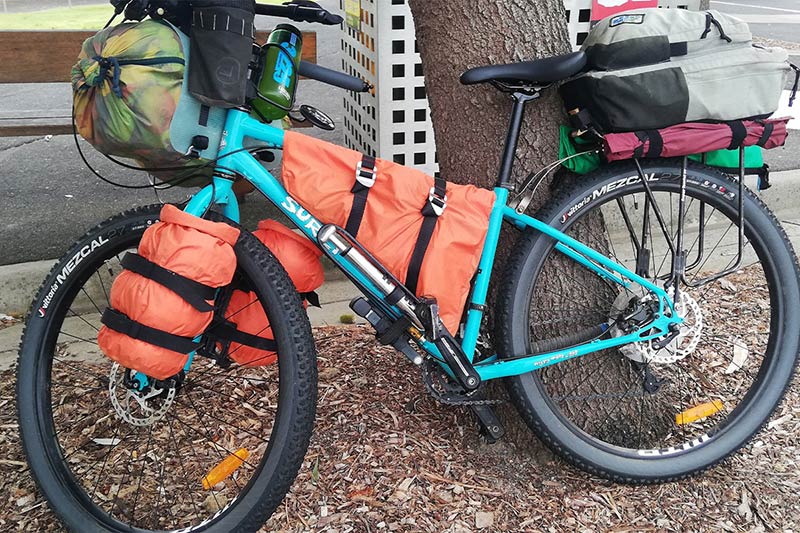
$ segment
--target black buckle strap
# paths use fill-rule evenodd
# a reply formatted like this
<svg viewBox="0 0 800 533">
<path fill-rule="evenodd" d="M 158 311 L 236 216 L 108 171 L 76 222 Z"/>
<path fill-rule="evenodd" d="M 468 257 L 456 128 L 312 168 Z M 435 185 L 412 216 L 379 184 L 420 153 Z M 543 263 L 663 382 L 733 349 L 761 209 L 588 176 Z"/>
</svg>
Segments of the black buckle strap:
<svg viewBox="0 0 800 533">
<path fill-rule="evenodd" d="M 187 354 L 194 351 L 200 347 L 200 343 L 195 342 L 192 338 L 179 336 L 144 325 L 131 319 L 124 314 L 111 308 L 107 308 L 102 315 L 101 322 L 106 326 L 111 329 L 134 339 L 140 340 L 149 344 L 164 348 L 171 351 Z"/>
<path fill-rule="evenodd" d="M 431 189 L 427 200 L 421 211 L 424 218 L 409 264 L 405 285 L 412 293 L 416 294 L 421 268 L 438 220 L 443 213 L 447 205 L 446 186 L 446 181 L 437 176 L 434 180 L 434 185 Z"/>
<path fill-rule="evenodd" d="M 794 70 L 795 74 L 794 82 L 791 90 L 790 91 L 790 95 L 788 103 L 788 107 L 792 107 L 797 95 L 798 90 L 798 86 L 800 82 L 800 67 L 790 63 L 790 67 Z"/>
<path fill-rule="evenodd" d="M 345 228 L 350 235 L 356 238 L 359 229 L 364 215 L 367 200 L 370 189 L 375 183 L 377 175 L 376 170 L 376 161 L 373 156 L 363 155 L 355 170 L 355 182 L 351 191 L 354 195 L 352 207 Z"/>
<path fill-rule="evenodd" d="M 190 279 L 158 265 L 135 253 L 127 253 L 121 262 L 123 268 L 156 282 L 177 294 L 200 312 L 210 312 L 215 308 L 207 302 L 215 300 L 216 288 L 208 286 Z"/>
<path fill-rule="evenodd" d="M 206 334 L 228 342 L 233 342 L 266 351 L 277 351 L 277 344 L 275 340 L 243 332 L 237 329 L 232 323 L 225 321 L 214 321 L 206 331 Z"/>
</svg>

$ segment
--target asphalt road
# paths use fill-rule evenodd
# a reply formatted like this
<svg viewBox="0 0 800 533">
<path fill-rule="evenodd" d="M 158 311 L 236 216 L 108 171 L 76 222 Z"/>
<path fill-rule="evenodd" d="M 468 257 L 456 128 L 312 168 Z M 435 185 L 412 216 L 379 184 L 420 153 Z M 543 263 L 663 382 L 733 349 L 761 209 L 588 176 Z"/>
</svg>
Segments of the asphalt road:
<svg viewBox="0 0 800 533">
<path fill-rule="evenodd" d="M 725 0 L 719 1 L 711 0 L 711 8 L 738 16 L 748 22 L 754 35 L 791 42 L 800 42 L 800 0 Z"/>
<path fill-rule="evenodd" d="M 0 265 L 58 257 L 76 239 L 96 222 L 130 207 L 154 202 L 158 199 L 151 190 L 133 191 L 111 187 L 91 175 L 78 157 L 71 137 L 0 139 Z M 736 1 L 712 1 L 713 8 L 741 16 L 750 21 L 755 35 L 765 38 L 796 43 L 796 61 L 800 64 L 800 0 L 762 0 Z M 44 114 L 65 115 L 69 113 L 71 96 L 68 84 L 38 85 L 0 85 L 0 116 L 40 116 Z M 340 123 L 343 114 L 341 92 L 311 81 L 301 83 L 299 102 L 317 105 Z M 340 69 L 339 27 L 312 27 L 318 34 L 318 62 L 324 66 Z M 800 168 L 800 135 L 793 135 L 785 148 L 767 152 L 766 158 L 774 170 Z M 89 158 L 103 174 L 130 184 L 146 184 L 144 176 L 122 170 L 95 153 Z M 243 217 L 249 225 L 275 211 L 263 198 L 251 194 L 243 208 Z M 65 6 L 69 0 L 5 0 L 10 12 L 46 5 Z M 186 196 L 187 190 L 176 189 L 161 194 L 165 200 L 179 200 Z M 332 142 L 343 143 L 341 130 L 324 136 Z M 330 9 L 338 9 L 339 0 L 321 0 Z M 270 27 L 273 22 L 260 16 L 259 27 Z M 73 4 L 102 3 L 95 0 L 72 0 Z"/>
</svg>

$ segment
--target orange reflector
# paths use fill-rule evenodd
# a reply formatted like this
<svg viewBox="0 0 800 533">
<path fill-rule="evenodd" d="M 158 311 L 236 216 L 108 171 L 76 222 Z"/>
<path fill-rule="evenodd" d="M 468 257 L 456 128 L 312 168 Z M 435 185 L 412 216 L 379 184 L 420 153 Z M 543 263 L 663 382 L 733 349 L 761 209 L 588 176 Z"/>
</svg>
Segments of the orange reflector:
<svg viewBox="0 0 800 533">
<path fill-rule="evenodd" d="M 228 477 L 243 464 L 250 454 L 248 450 L 244 448 L 239 448 L 234 454 L 230 455 L 209 471 L 207 475 L 203 477 L 202 484 L 204 489 L 209 490 L 218 483 Z"/>
<path fill-rule="evenodd" d="M 688 409 L 676 415 L 675 419 L 677 425 L 684 425 L 689 424 L 701 419 L 712 415 L 722 410 L 724 406 L 721 400 L 714 400 L 711 402 L 707 402 Z"/>
</svg>

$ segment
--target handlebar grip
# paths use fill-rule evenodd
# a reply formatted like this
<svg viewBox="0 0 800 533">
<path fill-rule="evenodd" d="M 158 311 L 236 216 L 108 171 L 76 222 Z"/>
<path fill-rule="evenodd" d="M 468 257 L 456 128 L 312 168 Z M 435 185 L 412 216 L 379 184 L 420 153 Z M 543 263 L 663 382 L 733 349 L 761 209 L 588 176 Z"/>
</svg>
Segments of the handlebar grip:
<svg viewBox="0 0 800 533">
<path fill-rule="evenodd" d="M 270 16 L 288 18 L 295 21 L 302 22 L 320 23 L 327 25 L 336 25 L 342 23 L 343 19 L 341 16 L 331 13 L 315 4 L 314 3 L 289 3 L 282 5 L 276 5 L 256 4 L 256 14 Z"/>
<path fill-rule="evenodd" d="M 340 72 L 325 68 L 313 63 L 301 61 L 299 65 L 298 71 L 300 75 L 331 85 L 355 92 L 367 92 L 371 88 L 370 84 L 359 78 Z"/>
</svg>

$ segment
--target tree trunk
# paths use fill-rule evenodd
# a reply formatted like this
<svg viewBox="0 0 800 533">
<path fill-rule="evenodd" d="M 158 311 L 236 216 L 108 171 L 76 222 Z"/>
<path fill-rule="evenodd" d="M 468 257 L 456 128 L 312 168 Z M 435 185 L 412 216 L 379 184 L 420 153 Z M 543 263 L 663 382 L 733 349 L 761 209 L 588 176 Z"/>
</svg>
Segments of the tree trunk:
<svg viewBox="0 0 800 533">
<path fill-rule="evenodd" d="M 534 4 L 527 0 L 409 0 L 416 27 L 418 45 L 422 60 L 435 135 L 441 174 L 450 182 L 468 183 L 491 188 L 496 180 L 511 110 L 511 98 L 490 85 L 464 86 L 458 82 L 461 73 L 472 67 L 548 57 L 570 51 L 563 0 L 541 0 Z M 557 158 L 558 127 L 564 120 L 561 103 L 553 88 L 544 91 L 541 99 L 528 104 L 514 164 L 513 178 L 518 182 L 533 170 L 537 170 Z M 562 309 L 564 302 L 609 299 L 598 277 L 579 270 L 574 263 L 563 265 L 542 294 L 535 295 L 535 300 L 552 309 Z M 631 362 L 619 354 L 615 357 L 597 353 L 603 367 L 590 385 L 605 389 L 594 393 L 629 389 L 638 378 L 630 372 Z M 506 427 L 508 439 L 536 454 L 543 450 L 511 406 L 507 405 L 497 410 Z M 608 246 L 602 219 L 576 228 L 573 236 L 601 252 L 606 251 Z M 543 372 L 542 379 L 570 389 L 576 383 L 587 378 L 578 374 L 561 374 L 569 368 L 556 365 Z M 606 417 L 605 428 L 596 428 L 597 434 L 620 435 L 624 439 L 625 412 L 620 412 L 617 417 Z M 504 259 L 515 235 L 503 235 L 493 278 L 500 279 L 504 271 Z M 551 188 L 542 186 L 529 209 L 532 213 L 547 200 Z M 549 330 L 530 331 L 534 338 L 554 338 L 569 331 Z M 584 413 L 571 413 L 575 423 L 592 419 L 591 407 Z M 498 386 L 489 389 L 492 395 L 504 395 Z M 570 328 L 570 323 L 561 321 L 561 328 Z"/>
<path fill-rule="evenodd" d="M 441 174 L 453 182 L 492 187 L 496 179 L 511 108 L 510 98 L 487 84 L 467 87 L 459 83 L 459 74 L 472 67 L 541 58 L 570 52 L 563 0 L 542 0 L 532 4 L 529 0 L 409 0 L 416 27 L 417 40 L 422 60 L 435 134 Z M 528 105 L 515 163 L 515 178 L 520 179 L 525 171 L 539 168 L 557 155 L 557 127 L 562 118 L 560 101 L 553 90 L 545 91 L 543 98 Z"/>
<path fill-rule="evenodd" d="M 416 27 L 417 42 L 422 59 L 441 173 L 449 182 L 468 183 L 490 188 L 495 185 L 512 105 L 511 98 L 490 85 L 464 86 L 459 83 L 460 74 L 471 67 L 542 58 L 570 52 L 563 0 L 541 0 L 533 4 L 528 0 L 409 0 Z M 557 157 L 558 127 L 564 118 L 561 103 L 554 89 L 544 91 L 541 99 L 528 104 L 514 164 L 513 178 L 518 182 L 529 172 L 540 168 Z M 507 438 L 534 453 L 544 451 L 511 406 L 507 405 L 498 410 L 507 430 Z M 503 272 L 505 253 L 513 236 L 504 236 L 495 267 L 495 275 Z M 548 188 L 542 186 L 530 209 L 534 211 L 546 200 Z M 495 388 L 494 395 L 504 394 Z"/>
</svg>

